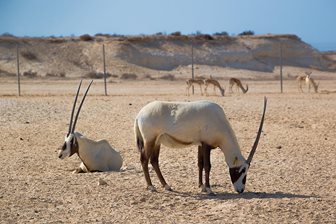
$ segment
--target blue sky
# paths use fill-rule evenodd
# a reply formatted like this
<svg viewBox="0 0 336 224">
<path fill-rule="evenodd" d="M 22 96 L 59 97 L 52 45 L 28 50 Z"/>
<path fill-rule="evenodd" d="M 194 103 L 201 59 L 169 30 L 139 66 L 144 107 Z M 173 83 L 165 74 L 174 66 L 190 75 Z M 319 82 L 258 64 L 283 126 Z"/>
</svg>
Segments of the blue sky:
<svg viewBox="0 0 336 224">
<path fill-rule="evenodd" d="M 258 34 L 296 34 L 304 41 L 318 48 L 334 48 L 322 50 L 336 50 L 336 31 L 335 27 L 336 15 L 336 0 L 206 0 L 95 0 L 0 0 L 0 34 L 9 33 L 18 36 L 64 36 L 103 33 L 128 35 L 145 34 L 153 34 L 160 32 L 169 34 L 178 30 L 184 34 L 190 34 L 198 32 L 212 34 L 216 32 L 226 31 L 231 35 L 235 35 L 247 30 L 251 30 Z"/>
</svg>

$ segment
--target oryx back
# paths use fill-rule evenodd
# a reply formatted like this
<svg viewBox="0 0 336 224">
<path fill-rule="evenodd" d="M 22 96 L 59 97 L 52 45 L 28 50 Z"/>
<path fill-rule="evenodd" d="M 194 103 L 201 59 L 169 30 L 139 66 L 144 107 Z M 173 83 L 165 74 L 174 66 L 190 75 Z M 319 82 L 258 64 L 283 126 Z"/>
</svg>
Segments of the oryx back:
<svg viewBox="0 0 336 224">
<path fill-rule="evenodd" d="M 143 139 L 150 139 L 150 141 L 155 141 L 155 145 L 162 144 L 173 148 L 183 147 L 194 144 L 196 145 L 200 145 L 202 141 L 206 141 L 209 145 L 216 147 L 221 144 L 221 142 L 224 131 L 230 135 L 234 135 L 230 125 L 225 116 L 223 109 L 217 104 L 207 101 L 183 102 L 176 102 L 154 101 L 142 108 L 137 116 L 136 121 L 139 127 L 139 131 Z"/>
</svg>

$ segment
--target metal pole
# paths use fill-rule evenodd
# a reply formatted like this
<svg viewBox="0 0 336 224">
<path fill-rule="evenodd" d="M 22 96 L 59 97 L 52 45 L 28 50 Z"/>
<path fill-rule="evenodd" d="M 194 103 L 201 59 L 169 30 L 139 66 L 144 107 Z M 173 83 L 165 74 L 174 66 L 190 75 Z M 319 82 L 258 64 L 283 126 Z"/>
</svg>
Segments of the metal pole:
<svg viewBox="0 0 336 224">
<path fill-rule="evenodd" d="M 283 55 L 282 50 L 282 44 L 280 41 L 280 83 L 281 93 L 283 93 L 283 72 L 282 74 L 283 61 L 282 56 L 283 58 L 282 53 Z"/>
<path fill-rule="evenodd" d="M 106 97 L 107 95 L 107 91 L 106 76 L 107 76 L 106 71 L 105 55 L 105 47 L 103 43 L 103 64 L 104 78 L 105 95 Z"/>
<path fill-rule="evenodd" d="M 192 46 L 191 51 L 192 49 L 191 53 L 192 55 L 191 54 L 192 62 L 192 79 L 194 79 L 194 52 L 192 51 L 194 51 L 193 47 L 193 43 L 192 41 L 192 45 L 191 48 Z M 194 87 L 192 84 L 192 93 L 194 96 Z"/>
<path fill-rule="evenodd" d="M 16 48 L 17 60 L 17 74 L 18 90 L 18 95 L 21 96 L 20 83 L 20 76 L 19 61 L 19 48 L 18 43 Z"/>
</svg>

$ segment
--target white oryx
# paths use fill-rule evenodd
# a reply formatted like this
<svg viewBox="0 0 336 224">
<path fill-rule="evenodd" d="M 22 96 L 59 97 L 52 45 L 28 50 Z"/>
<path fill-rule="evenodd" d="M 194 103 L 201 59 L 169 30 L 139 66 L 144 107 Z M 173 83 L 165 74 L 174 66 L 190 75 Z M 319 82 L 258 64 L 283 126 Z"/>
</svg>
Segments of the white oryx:
<svg viewBox="0 0 336 224">
<path fill-rule="evenodd" d="M 167 190 L 172 190 L 166 182 L 160 170 L 158 161 L 161 144 L 174 148 L 192 145 L 198 145 L 199 187 L 202 187 L 202 191 L 206 191 L 209 195 L 213 195 L 210 186 L 209 179 L 211 166 L 210 161 L 210 150 L 219 147 L 224 154 L 226 162 L 229 167 L 229 171 L 234 188 L 238 193 L 242 193 L 245 187 L 246 177 L 252 159 L 257 147 L 262 130 L 266 108 L 267 100 L 265 96 L 263 113 L 256 139 L 247 160 L 243 157 L 235 135 L 227 119 L 223 110 L 218 104 L 207 101 L 183 102 L 171 102 L 155 101 L 148 104 L 142 108 L 135 119 L 134 128 L 137 147 L 140 152 L 140 159 L 147 184 L 147 189 L 155 192 L 155 188 L 152 184 L 149 173 L 148 166 L 149 161 L 150 161 L 163 187 Z M 205 170 L 205 186 L 202 181 L 203 169 Z"/>
<path fill-rule="evenodd" d="M 82 162 L 79 167 L 73 172 L 92 172 L 115 171 L 119 171 L 122 165 L 123 161 L 122 156 L 121 158 L 120 153 L 113 149 L 107 141 L 103 140 L 95 141 L 87 138 L 81 134 L 75 131 L 75 127 L 77 122 L 78 116 L 86 96 L 93 81 L 89 85 L 84 95 L 79 107 L 73 123 L 72 122 L 75 108 L 82 81 L 81 81 L 79 85 L 73 106 L 70 120 L 69 129 L 62 147 L 59 151 L 59 158 L 62 159 L 69 157 L 76 153 L 79 157 Z"/>
</svg>

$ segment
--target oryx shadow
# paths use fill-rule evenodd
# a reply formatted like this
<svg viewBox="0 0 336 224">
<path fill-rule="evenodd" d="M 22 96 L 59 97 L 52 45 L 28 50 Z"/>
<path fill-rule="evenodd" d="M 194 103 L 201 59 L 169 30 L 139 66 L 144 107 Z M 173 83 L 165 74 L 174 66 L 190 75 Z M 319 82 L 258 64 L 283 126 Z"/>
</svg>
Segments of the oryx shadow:
<svg viewBox="0 0 336 224">
<path fill-rule="evenodd" d="M 212 200 L 227 200 L 244 199 L 248 200 L 253 199 L 295 199 L 302 198 L 300 199 L 309 198 L 315 198 L 318 196 L 314 195 L 308 195 L 296 194 L 281 192 L 268 193 L 266 192 L 245 192 L 240 194 L 236 193 L 223 192 L 221 193 L 215 193 L 214 197 L 206 194 L 201 194 L 197 195 L 197 198 L 201 200 L 211 199 Z"/>
<path fill-rule="evenodd" d="M 197 200 L 231 200 L 244 199 L 248 200 L 255 199 L 297 199 L 318 198 L 318 196 L 314 195 L 292 194 L 293 193 L 277 192 L 272 193 L 262 192 L 245 192 L 240 194 L 233 192 L 217 192 L 216 191 L 214 195 L 209 195 L 205 193 L 193 194 L 195 193 L 187 192 L 189 193 L 184 192 L 180 192 L 173 190 L 175 191 L 169 192 L 175 194 L 182 197 L 188 197 L 193 198 Z"/>
</svg>

